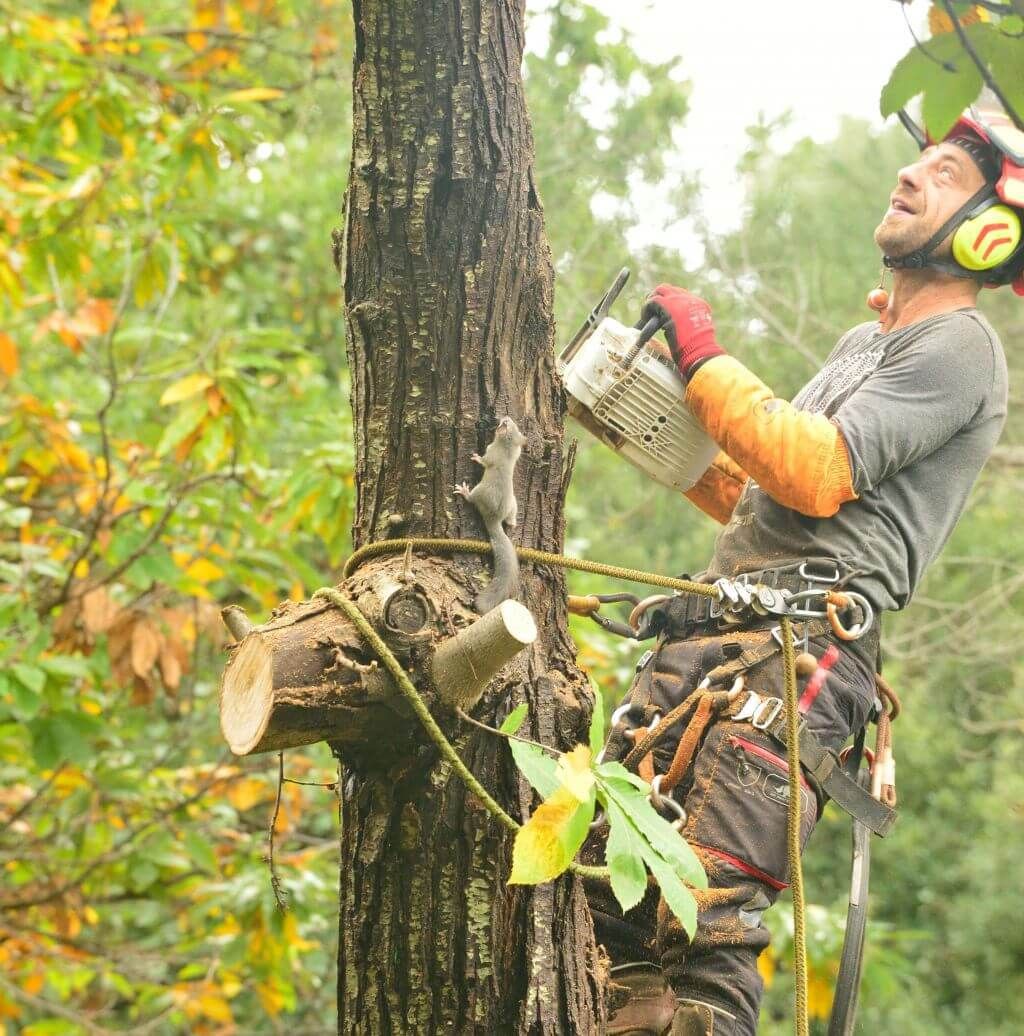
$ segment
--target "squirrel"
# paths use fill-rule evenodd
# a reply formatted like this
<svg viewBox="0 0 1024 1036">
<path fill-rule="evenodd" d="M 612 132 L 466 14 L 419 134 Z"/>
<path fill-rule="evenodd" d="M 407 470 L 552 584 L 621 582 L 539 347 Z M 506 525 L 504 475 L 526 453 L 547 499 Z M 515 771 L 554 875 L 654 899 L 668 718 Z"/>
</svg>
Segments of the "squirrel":
<svg viewBox="0 0 1024 1036">
<path fill-rule="evenodd" d="M 517 503 L 513 487 L 513 472 L 526 438 L 511 417 L 505 416 L 498 424 L 492 441 L 482 457 L 474 453 L 471 459 L 484 467 L 483 477 L 471 490 L 466 482 L 455 487 L 455 494 L 464 497 L 476 508 L 487 531 L 493 550 L 493 577 L 474 602 L 475 610 L 482 615 L 516 594 L 519 580 L 519 563 L 515 547 L 503 528 L 504 523 L 513 529 L 517 522 Z"/>
</svg>

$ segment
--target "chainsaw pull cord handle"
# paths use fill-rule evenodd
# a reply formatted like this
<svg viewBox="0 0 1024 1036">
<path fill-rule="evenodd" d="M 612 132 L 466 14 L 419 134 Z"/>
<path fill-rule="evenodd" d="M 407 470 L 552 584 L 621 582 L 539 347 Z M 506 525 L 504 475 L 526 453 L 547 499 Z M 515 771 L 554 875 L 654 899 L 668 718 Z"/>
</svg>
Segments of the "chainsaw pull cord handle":
<svg viewBox="0 0 1024 1036">
<path fill-rule="evenodd" d="M 640 328 L 640 334 L 624 360 L 624 366 L 627 370 L 634 362 L 647 342 L 666 324 L 670 322 L 670 318 L 662 316 L 654 316 L 642 324 L 638 322 L 635 326 Z"/>
</svg>

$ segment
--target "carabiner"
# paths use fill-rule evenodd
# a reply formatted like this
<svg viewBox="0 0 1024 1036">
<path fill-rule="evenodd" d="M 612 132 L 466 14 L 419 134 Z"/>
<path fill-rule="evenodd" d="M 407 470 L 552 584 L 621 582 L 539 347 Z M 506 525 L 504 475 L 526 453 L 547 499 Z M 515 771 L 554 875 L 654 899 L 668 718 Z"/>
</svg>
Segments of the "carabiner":
<svg viewBox="0 0 1024 1036">
<path fill-rule="evenodd" d="M 830 603 L 826 604 L 826 613 L 831 627 L 836 636 L 843 641 L 854 641 L 866 634 L 872 627 L 874 619 L 874 612 L 870 604 L 863 595 L 846 589 L 843 594 L 851 604 L 859 608 L 863 616 L 863 620 L 848 628 L 843 625 L 839 615 L 839 608 L 834 604 Z"/>
</svg>

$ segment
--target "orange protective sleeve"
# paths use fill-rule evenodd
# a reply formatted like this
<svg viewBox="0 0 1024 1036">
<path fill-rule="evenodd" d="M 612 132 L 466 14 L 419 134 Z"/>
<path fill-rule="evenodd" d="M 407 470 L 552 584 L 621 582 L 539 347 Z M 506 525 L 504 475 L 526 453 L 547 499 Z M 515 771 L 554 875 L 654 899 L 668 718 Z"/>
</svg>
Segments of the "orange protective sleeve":
<svg viewBox="0 0 1024 1036">
<path fill-rule="evenodd" d="M 735 464 L 724 452 L 720 452 L 698 481 L 684 494 L 690 501 L 715 520 L 723 524 L 727 523 L 731 515 L 748 476 L 739 465 Z"/>
<path fill-rule="evenodd" d="M 710 437 L 778 503 L 812 517 L 827 517 L 836 513 L 842 503 L 857 498 L 847 448 L 839 428 L 823 415 L 801 411 L 774 395 L 767 386 L 735 358 L 725 355 L 709 359 L 690 377 L 685 400 Z"/>
</svg>

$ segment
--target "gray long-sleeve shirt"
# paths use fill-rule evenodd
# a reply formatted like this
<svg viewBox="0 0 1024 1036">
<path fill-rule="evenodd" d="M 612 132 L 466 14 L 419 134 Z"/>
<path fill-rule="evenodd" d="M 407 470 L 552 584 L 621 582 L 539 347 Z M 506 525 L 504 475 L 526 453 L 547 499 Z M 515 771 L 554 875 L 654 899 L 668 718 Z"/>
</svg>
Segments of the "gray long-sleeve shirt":
<svg viewBox="0 0 1024 1036">
<path fill-rule="evenodd" d="M 935 316 L 885 334 L 874 321 L 859 325 L 843 336 L 821 370 L 792 401 L 797 408 L 830 416 L 841 430 L 848 449 L 858 499 L 845 503 L 832 518 L 810 518 L 775 502 L 752 480 L 748 481 L 731 518 L 718 537 L 706 577 L 730 576 L 812 557 L 831 557 L 845 562 L 861 573 L 850 583 L 880 610 L 900 609 L 908 603 L 925 570 L 944 545 L 966 505 L 969 492 L 998 439 L 1007 411 L 1007 369 L 1002 347 L 994 329 L 978 310 L 971 308 Z"/>
</svg>

